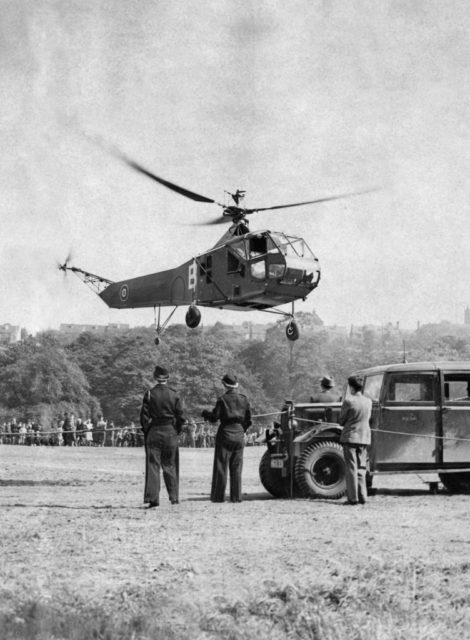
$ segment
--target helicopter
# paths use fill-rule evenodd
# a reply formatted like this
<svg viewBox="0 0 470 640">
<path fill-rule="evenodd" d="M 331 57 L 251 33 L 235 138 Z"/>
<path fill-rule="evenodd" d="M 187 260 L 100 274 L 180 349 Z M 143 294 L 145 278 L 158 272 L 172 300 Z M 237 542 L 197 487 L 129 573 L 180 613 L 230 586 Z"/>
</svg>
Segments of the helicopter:
<svg viewBox="0 0 470 640">
<path fill-rule="evenodd" d="M 223 203 L 185 188 L 156 175 L 122 153 L 114 153 L 131 169 L 178 194 L 197 202 L 218 205 L 222 210 L 221 215 L 206 224 L 229 223 L 229 228 L 213 247 L 176 267 L 150 274 L 118 281 L 113 281 L 69 264 L 69 258 L 57 267 L 64 272 L 70 271 L 93 290 L 109 307 L 120 309 L 153 307 L 155 311 L 156 346 L 160 343 L 163 332 L 178 306 L 189 306 L 184 320 L 189 328 L 196 328 L 201 320 L 200 307 L 247 311 L 256 310 L 280 315 L 287 320 L 285 332 L 289 341 L 299 339 L 299 329 L 295 320 L 294 307 L 295 300 L 304 300 L 319 285 L 321 274 L 320 263 L 303 238 L 268 230 L 250 231 L 247 217 L 257 212 L 311 205 L 362 194 L 372 190 L 332 195 L 307 201 L 265 207 L 249 208 L 244 205 L 246 192 L 238 189 L 233 193 L 227 192 L 228 202 Z M 161 322 L 161 308 L 174 307 L 166 319 Z M 291 310 L 287 311 L 277 308 L 286 304 L 291 304 Z"/>
</svg>

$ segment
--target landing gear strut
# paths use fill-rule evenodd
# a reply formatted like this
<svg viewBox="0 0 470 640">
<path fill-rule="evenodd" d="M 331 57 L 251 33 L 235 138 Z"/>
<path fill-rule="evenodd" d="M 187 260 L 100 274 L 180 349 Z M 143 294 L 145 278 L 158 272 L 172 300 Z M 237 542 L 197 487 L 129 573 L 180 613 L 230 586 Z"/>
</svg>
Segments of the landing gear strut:
<svg viewBox="0 0 470 640">
<path fill-rule="evenodd" d="M 288 319 L 288 323 L 285 330 L 287 339 L 290 341 L 295 341 L 299 338 L 300 332 L 294 316 L 294 302 L 292 302 L 292 311 L 289 313 L 285 311 L 277 309 L 265 309 L 262 311 L 269 313 L 280 315 L 286 319 Z"/>
<path fill-rule="evenodd" d="M 155 345 L 158 346 L 160 345 L 162 337 L 168 323 L 175 312 L 178 306 L 175 306 L 171 313 L 163 323 L 162 325 L 160 322 L 160 316 L 161 308 L 159 304 L 158 309 L 158 320 L 156 314 L 156 306 L 154 307 L 155 321 L 155 330 L 157 335 L 154 340 Z"/>
<path fill-rule="evenodd" d="M 161 307 L 158 305 L 158 319 L 156 313 L 156 307 L 154 307 L 155 319 L 155 327 L 156 335 L 154 342 L 157 347 L 161 344 L 162 337 L 167 325 L 177 308 L 176 305 L 165 321 L 161 325 L 160 318 Z M 201 318 L 201 313 L 197 307 L 193 304 L 191 304 L 186 314 L 185 319 L 186 325 L 190 328 L 194 329 L 200 324 Z"/>
</svg>

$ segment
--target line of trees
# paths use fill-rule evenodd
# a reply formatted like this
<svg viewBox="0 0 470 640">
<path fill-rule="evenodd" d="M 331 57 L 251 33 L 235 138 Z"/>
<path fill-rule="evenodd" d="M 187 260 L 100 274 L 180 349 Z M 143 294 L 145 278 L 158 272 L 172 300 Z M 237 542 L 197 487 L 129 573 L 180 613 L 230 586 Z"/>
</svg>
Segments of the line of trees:
<svg viewBox="0 0 470 640">
<path fill-rule="evenodd" d="M 265 413 L 278 409 L 287 397 L 297 401 L 308 400 L 317 387 L 318 379 L 325 374 L 333 375 L 340 387 L 352 371 L 373 365 L 403 361 L 403 339 L 401 335 L 363 331 L 359 337 L 332 334 L 314 324 L 308 314 L 298 314 L 303 333 L 297 342 L 287 342 L 282 322 L 268 326 L 265 341 L 247 341 L 243 331 L 219 323 L 209 329 L 188 330 L 184 325 L 169 326 L 161 345 L 156 348 L 153 342 L 154 332 L 150 328 L 134 328 L 123 334 L 97 335 L 85 332 L 70 343 L 64 343 L 64 336 L 57 332 L 46 332 L 0 350 L 0 422 L 11 418 L 39 420 L 41 425 L 48 427 L 65 411 L 72 411 L 78 416 L 95 418 L 100 412 L 118 425 L 137 422 L 143 393 L 153 384 L 152 373 L 156 363 L 162 364 L 171 371 L 170 385 L 178 389 L 189 415 L 198 418 L 202 409 L 210 407 L 221 390 L 220 379 L 227 370 L 237 374 L 242 389 L 249 397 L 256 413 Z M 427 326 L 406 336 L 406 354 L 408 361 L 435 360 L 470 360 L 470 335 L 440 334 Z"/>
</svg>

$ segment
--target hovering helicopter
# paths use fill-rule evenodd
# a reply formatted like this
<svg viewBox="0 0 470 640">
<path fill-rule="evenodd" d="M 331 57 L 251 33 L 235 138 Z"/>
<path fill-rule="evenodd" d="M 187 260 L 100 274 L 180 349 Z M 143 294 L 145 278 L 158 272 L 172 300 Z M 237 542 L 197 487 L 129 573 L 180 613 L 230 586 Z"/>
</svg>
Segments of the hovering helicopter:
<svg viewBox="0 0 470 640">
<path fill-rule="evenodd" d="M 294 315 L 294 301 L 303 300 L 319 285 L 321 272 L 318 260 L 302 238 L 268 230 L 249 231 L 247 216 L 257 212 L 315 204 L 366 193 L 371 190 L 337 195 L 300 202 L 266 207 L 248 208 L 244 206 L 245 191 L 226 192 L 231 201 L 225 204 L 196 193 L 155 175 L 120 152 L 118 157 L 134 170 L 180 195 L 197 202 L 217 205 L 222 208 L 222 215 L 207 224 L 230 223 L 229 229 L 212 248 L 171 269 L 115 282 L 68 264 L 69 259 L 58 266 L 63 272 L 71 271 L 93 290 L 109 307 L 121 309 L 152 307 L 159 310 L 155 322 L 157 335 L 154 342 L 158 345 L 165 328 L 178 307 L 188 305 L 185 321 L 188 327 L 196 328 L 202 319 L 199 306 L 243 311 L 256 310 L 278 314 L 287 319 L 286 336 L 291 341 L 298 340 L 299 332 Z M 164 306 L 174 308 L 162 323 L 161 310 Z M 287 312 L 276 307 L 291 303 L 291 311 Z"/>
</svg>

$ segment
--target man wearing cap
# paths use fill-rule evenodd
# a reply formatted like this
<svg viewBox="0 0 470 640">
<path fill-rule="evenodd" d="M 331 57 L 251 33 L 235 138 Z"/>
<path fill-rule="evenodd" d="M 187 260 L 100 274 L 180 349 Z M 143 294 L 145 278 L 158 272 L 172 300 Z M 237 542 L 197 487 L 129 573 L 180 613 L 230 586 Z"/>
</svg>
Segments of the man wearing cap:
<svg viewBox="0 0 470 640">
<path fill-rule="evenodd" d="M 165 484 L 171 504 L 179 504 L 179 461 L 178 438 L 185 420 L 181 402 L 176 392 L 171 388 L 167 386 L 169 375 L 167 370 L 160 366 L 155 366 L 154 377 L 157 384 L 145 393 L 143 400 L 140 419 L 145 438 L 146 466 L 144 501 L 151 508 L 159 506 L 160 480 L 160 470 L 162 470 Z"/>
<path fill-rule="evenodd" d="M 238 382 L 235 376 L 227 374 L 221 380 L 226 390 L 225 394 L 218 398 L 212 411 L 203 410 L 202 417 L 210 422 L 221 421 L 216 435 L 211 493 L 211 502 L 224 502 L 227 479 L 227 467 L 230 474 L 230 502 L 238 503 L 242 501 L 242 477 L 243 455 L 245 443 L 245 433 L 252 424 L 250 404 L 246 396 L 238 392 Z"/>
<path fill-rule="evenodd" d="M 335 389 L 335 384 L 333 379 L 329 376 L 325 376 L 320 379 L 320 383 L 321 391 L 317 394 L 311 397 L 311 403 L 331 403 L 338 402 L 342 399 L 340 395 Z"/>
</svg>

